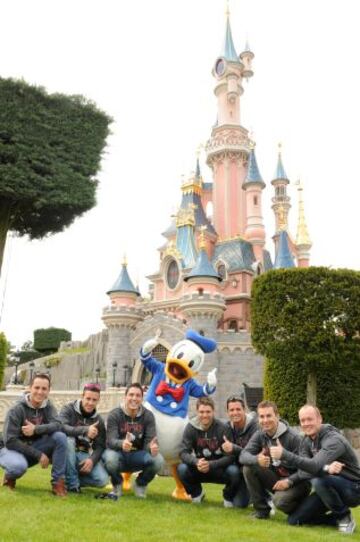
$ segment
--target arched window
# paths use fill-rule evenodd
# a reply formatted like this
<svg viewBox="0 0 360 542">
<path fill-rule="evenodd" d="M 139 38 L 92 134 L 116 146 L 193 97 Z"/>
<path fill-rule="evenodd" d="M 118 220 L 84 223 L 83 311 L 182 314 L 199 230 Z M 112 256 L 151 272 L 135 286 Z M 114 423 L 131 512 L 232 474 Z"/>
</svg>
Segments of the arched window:
<svg viewBox="0 0 360 542">
<path fill-rule="evenodd" d="M 226 268 L 224 264 L 220 263 L 217 267 L 217 271 L 221 278 L 224 280 L 226 279 Z"/>
<path fill-rule="evenodd" d="M 167 284 L 170 289 L 175 289 L 178 283 L 180 274 L 179 272 L 179 268 L 177 263 L 175 260 L 171 260 L 171 261 L 168 266 L 166 274 L 166 280 Z"/>
<path fill-rule="evenodd" d="M 234 319 L 229 321 L 228 329 L 231 330 L 232 330 L 236 332 L 238 331 L 238 323 L 236 319 Z"/>
</svg>

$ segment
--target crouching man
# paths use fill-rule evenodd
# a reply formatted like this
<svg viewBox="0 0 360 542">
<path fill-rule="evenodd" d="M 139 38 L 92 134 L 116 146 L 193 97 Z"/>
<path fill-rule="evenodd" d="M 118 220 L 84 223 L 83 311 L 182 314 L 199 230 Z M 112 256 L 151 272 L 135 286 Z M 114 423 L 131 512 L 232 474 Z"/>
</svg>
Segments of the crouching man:
<svg viewBox="0 0 360 542">
<path fill-rule="evenodd" d="M 360 505 L 360 468 L 356 454 L 347 439 L 334 427 L 328 424 L 323 424 L 321 415 L 318 409 L 311 405 L 304 405 L 299 412 L 300 425 L 305 435 L 300 448 L 300 454 L 296 455 L 282 446 L 280 442 L 270 450 L 274 459 L 284 461 L 301 470 L 297 473 L 297 479 L 310 478 L 314 493 L 307 497 L 288 518 L 288 523 L 293 525 L 310 524 L 324 524 L 337 526 L 339 531 L 346 534 L 353 534 L 356 525 L 349 508 Z"/>
<path fill-rule="evenodd" d="M 226 426 L 219 420 L 215 419 L 215 409 L 213 400 L 207 396 L 198 399 L 196 404 L 197 416 L 189 422 L 185 429 L 180 454 L 181 463 L 177 467 L 178 475 L 193 503 L 200 504 L 205 496 L 201 483 L 209 483 L 226 484 L 223 491 L 224 507 L 229 508 L 233 507 L 233 500 L 238 490 L 240 474 L 239 468 L 234 464 L 234 456 L 225 453 L 222 448 L 226 435 Z"/>
<path fill-rule="evenodd" d="M 295 474 L 297 468 L 291 465 L 288 461 L 271 459 L 270 449 L 279 442 L 285 448 L 291 451 L 294 455 L 298 453 L 301 438 L 299 434 L 289 427 L 287 423 L 280 419 L 276 404 L 269 401 L 263 401 L 257 406 L 259 430 L 255 432 L 241 454 L 240 461 L 244 466 L 244 476 L 255 511 L 253 515 L 257 519 L 268 519 L 271 511 L 271 493 L 274 505 L 287 514 L 291 513 L 308 494 L 310 490 L 310 484 L 306 481 L 298 481 L 297 486 L 292 482 L 292 478 Z"/>
<path fill-rule="evenodd" d="M 62 497 L 66 495 L 65 481 L 66 451 L 66 436 L 61 430 L 61 425 L 54 407 L 48 399 L 50 388 L 50 377 L 46 374 L 36 374 L 30 384 L 30 391 L 24 395 L 21 400 L 8 410 L 4 425 L 3 438 L 5 447 L 0 450 L 0 465 L 5 471 L 3 485 L 15 490 L 16 480 L 24 475 L 28 467 L 38 464 L 43 468 L 47 468 L 52 461 L 51 475 L 52 491 L 54 495 Z"/>
<path fill-rule="evenodd" d="M 101 458 L 106 446 L 106 434 L 104 422 L 101 416 L 97 413 L 96 408 L 100 399 L 100 384 L 89 383 L 84 386 L 82 398 L 64 406 L 60 412 L 60 419 L 63 425 L 63 430 L 67 436 L 66 485 L 69 492 L 80 493 L 80 488 L 85 486 L 102 487 L 108 483 L 109 476 L 103 465 Z"/>
<path fill-rule="evenodd" d="M 137 497 L 145 498 L 147 486 L 161 469 L 165 461 L 159 451 L 159 446 L 157 441 L 154 415 L 143 406 L 143 391 L 140 383 L 132 383 L 126 388 L 124 405 L 116 408 L 110 412 L 107 423 L 107 449 L 104 454 L 105 466 L 110 475 L 113 487 L 113 491 L 104 496 L 115 500 L 122 495 L 123 478 L 121 472 L 140 472 L 132 486 Z"/>
</svg>

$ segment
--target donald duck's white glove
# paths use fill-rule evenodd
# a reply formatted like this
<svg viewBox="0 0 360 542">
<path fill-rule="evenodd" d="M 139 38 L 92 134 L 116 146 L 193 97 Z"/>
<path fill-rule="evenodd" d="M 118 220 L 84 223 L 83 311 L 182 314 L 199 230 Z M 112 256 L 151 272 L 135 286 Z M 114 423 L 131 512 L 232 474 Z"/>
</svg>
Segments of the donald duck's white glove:
<svg viewBox="0 0 360 542">
<path fill-rule="evenodd" d="M 156 337 L 146 341 L 143 345 L 141 351 L 142 355 L 146 356 L 148 354 L 157 346 L 158 342 L 158 338 Z"/>
<path fill-rule="evenodd" d="M 207 383 L 210 388 L 212 388 L 216 387 L 217 381 L 216 374 L 217 368 L 215 368 L 207 374 Z"/>
</svg>

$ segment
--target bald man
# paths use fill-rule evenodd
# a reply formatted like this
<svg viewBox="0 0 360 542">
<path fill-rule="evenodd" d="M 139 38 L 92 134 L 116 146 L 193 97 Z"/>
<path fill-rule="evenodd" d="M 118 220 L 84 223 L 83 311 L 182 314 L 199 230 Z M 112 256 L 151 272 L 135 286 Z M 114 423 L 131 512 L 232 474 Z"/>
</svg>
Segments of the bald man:
<svg viewBox="0 0 360 542">
<path fill-rule="evenodd" d="M 360 467 L 356 454 L 347 439 L 334 427 L 328 424 L 323 424 L 320 412 L 317 408 L 311 405 L 304 405 L 299 411 L 299 418 L 304 437 L 300 447 L 300 454 L 296 455 L 282 447 L 280 443 L 270 448 L 270 453 L 273 459 L 282 459 L 300 469 L 291 483 L 295 483 L 306 478 L 310 479 L 314 492 L 303 501 L 299 506 L 288 518 L 289 525 L 298 525 L 306 523 L 319 524 L 326 524 L 336 526 L 340 532 L 350 534 L 354 532 L 356 525 L 349 508 L 360 504 Z"/>
</svg>

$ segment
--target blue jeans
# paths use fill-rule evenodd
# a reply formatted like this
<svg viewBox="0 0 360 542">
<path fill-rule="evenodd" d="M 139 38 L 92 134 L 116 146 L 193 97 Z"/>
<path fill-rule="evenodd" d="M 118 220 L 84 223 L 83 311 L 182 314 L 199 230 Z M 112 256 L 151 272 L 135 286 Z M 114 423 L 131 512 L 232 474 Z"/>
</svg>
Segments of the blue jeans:
<svg viewBox="0 0 360 542">
<path fill-rule="evenodd" d="M 328 475 L 320 478 L 315 478 L 311 480 L 312 486 L 317 495 L 319 496 L 325 506 L 332 511 L 335 516 L 341 518 L 349 512 L 349 507 L 354 507 L 360 504 L 360 482 L 350 480 L 340 475 Z"/>
<path fill-rule="evenodd" d="M 233 501 L 239 488 L 240 476 L 240 469 L 235 465 L 230 465 L 224 468 L 221 467 L 211 470 L 207 473 L 202 473 L 197 470 L 196 466 L 180 463 L 177 468 L 178 475 L 185 488 L 187 493 L 193 498 L 200 496 L 202 489 L 201 483 L 210 483 L 225 484 L 223 491 L 223 498 L 229 501 Z"/>
<path fill-rule="evenodd" d="M 250 498 L 250 496 L 243 474 L 242 469 L 239 469 L 239 484 L 238 489 L 235 496 L 233 500 L 234 507 L 245 508 L 249 505 Z"/>
<path fill-rule="evenodd" d="M 67 440 L 65 434 L 61 432 L 55 432 L 50 435 L 44 435 L 33 441 L 32 446 L 46 455 L 51 459 L 52 463 L 51 478 L 53 483 L 65 477 Z M 5 447 L 0 450 L 0 465 L 5 471 L 7 477 L 14 480 L 23 476 L 28 468 L 38 464 L 38 460 L 27 458 L 22 454 L 14 450 L 10 450 Z"/>
<path fill-rule="evenodd" d="M 104 487 L 108 482 L 109 476 L 105 469 L 101 460 L 96 463 L 90 473 L 81 473 L 79 464 L 86 459 L 91 457 L 89 453 L 81 451 L 76 451 L 75 442 L 75 438 L 68 437 L 67 442 L 66 471 L 66 485 L 68 489 L 73 489 L 86 486 L 95 487 Z"/>
<path fill-rule="evenodd" d="M 147 486 L 161 469 L 164 463 L 164 460 L 161 454 L 154 456 L 143 450 L 127 452 L 108 449 L 103 454 L 106 469 L 110 475 L 113 486 L 122 485 L 123 479 L 120 472 L 134 472 L 141 471 L 136 480 L 137 485 L 142 486 Z"/>
</svg>

